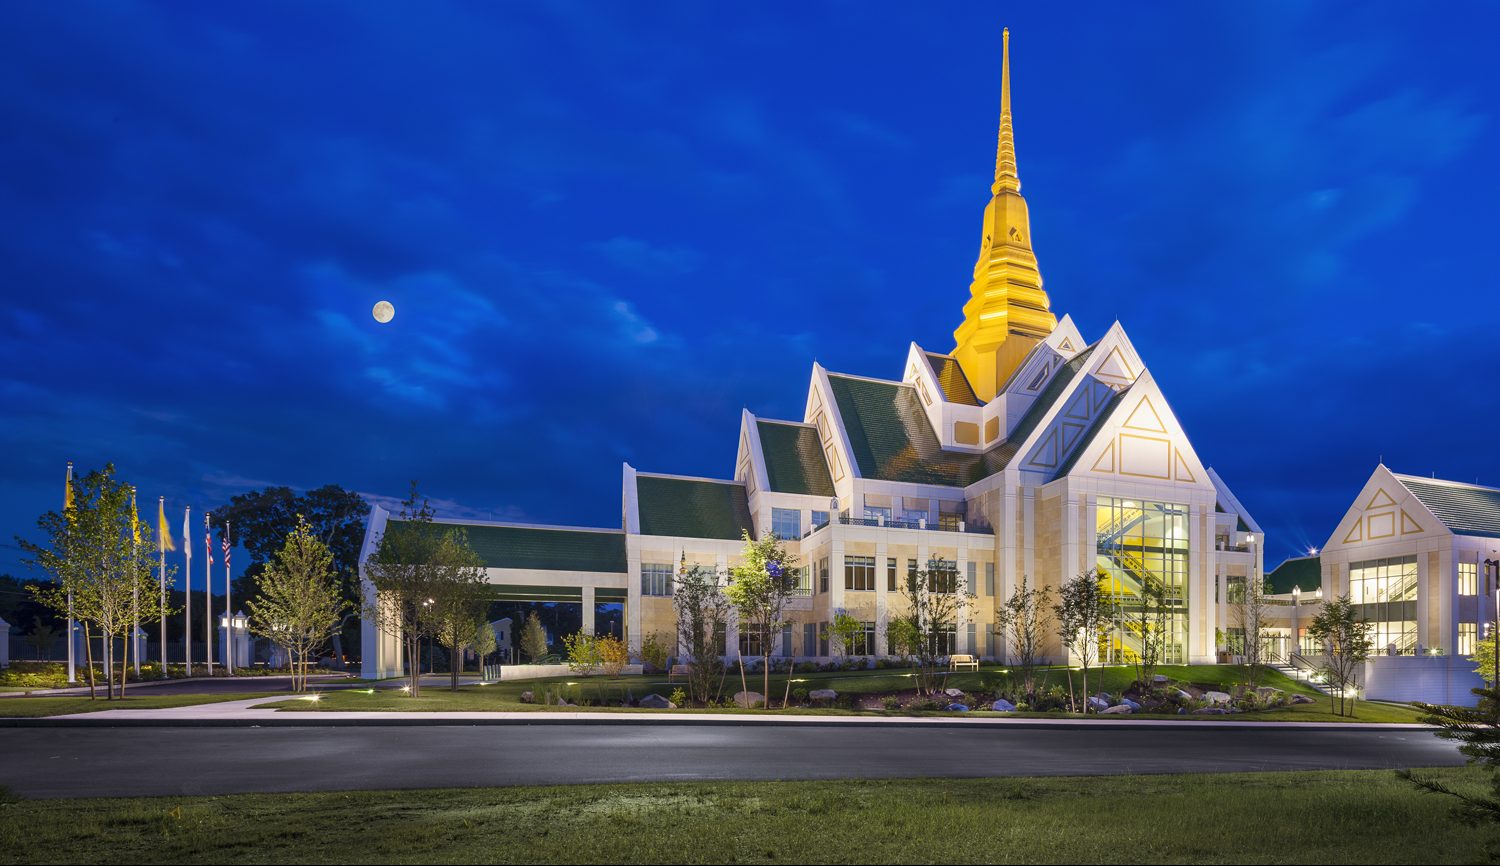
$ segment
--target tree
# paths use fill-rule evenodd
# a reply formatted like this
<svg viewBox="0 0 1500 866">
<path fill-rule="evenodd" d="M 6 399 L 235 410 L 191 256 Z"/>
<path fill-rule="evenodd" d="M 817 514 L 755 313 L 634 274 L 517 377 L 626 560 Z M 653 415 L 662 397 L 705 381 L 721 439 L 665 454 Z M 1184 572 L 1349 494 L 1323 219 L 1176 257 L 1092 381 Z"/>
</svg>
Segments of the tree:
<svg viewBox="0 0 1500 866">
<path fill-rule="evenodd" d="M 940 558 L 930 562 L 927 570 L 910 570 L 897 597 L 896 614 L 888 620 L 888 636 L 899 653 L 913 665 L 919 693 L 925 695 L 933 691 L 941 659 L 952 653 L 951 641 L 956 640 L 958 618 L 971 609 L 974 599 L 963 576 L 947 561 Z"/>
<path fill-rule="evenodd" d="M 618 679 L 621 675 L 625 666 L 629 663 L 630 655 L 628 645 L 621 639 L 611 634 L 597 636 L 596 642 L 598 654 L 600 659 L 600 666 L 605 675 L 611 679 Z"/>
<path fill-rule="evenodd" d="M 642 662 L 651 668 L 663 671 L 667 671 L 671 649 L 665 637 L 658 633 L 652 632 L 644 637 L 640 654 Z"/>
<path fill-rule="evenodd" d="M 1458 810 L 1460 817 L 1472 823 L 1500 821 L 1500 757 L 1500 690 L 1493 688 L 1476 688 L 1471 691 L 1481 698 L 1475 708 L 1434 705 L 1419 702 L 1414 705 L 1427 714 L 1420 721 L 1437 727 L 1436 736 L 1461 743 L 1459 751 L 1467 756 L 1470 763 L 1484 763 L 1490 770 L 1490 796 L 1478 796 L 1457 790 L 1430 778 L 1418 777 L 1410 770 L 1399 770 L 1398 774 L 1427 791 L 1451 796 L 1459 800 Z"/>
<path fill-rule="evenodd" d="M 1062 585 L 1054 611 L 1057 633 L 1065 649 L 1078 659 L 1082 670 L 1082 680 L 1084 713 L 1088 712 L 1088 671 L 1098 658 L 1100 642 L 1103 637 L 1105 627 L 1110 618 L 1110 605 L 1102 590 L 1098 570 L 1089 570 L 1073 577 Z M 1073 700 L 1070 680 L 1070 701 Z"/>
<path fill-rule="evenodd" d="M 1244 641 L 1242 650 L 1246 673 L 1246 681 L 1252 688 L 1257 685 L 1260 674 L 1260 666 L 1265 663 L 1264 637 L 1268 608 L 1264 582 L 1246 578 L 1245 589 L 1234 609 Z"/>
<path fill-rule="evenodd" d="M 300 521 L 308 523 L 312 533 L 329 549 L 340 593 L 351 611 L 359 612 L 362 602 L 359 569 L 359 560 L 370 506 L 360 495 L 331 484 L 299 494 L 287 487 L 272 487 L 235 496 L 226 504 L 211 510 L 215 518 L 232 521 L 237 541 L 250 554 L 250 563 L 236 583 L 237 597 L 252 598 L 258 594 L 258 585 L 266 564 L 273 558 Z M 341 661 L 346 655 L 346 646 L 352 653 L 359 647 L 359 622 L 348 616 L 333 637 L 334 653 Z"/>
<path fill-rule="evenodd" d="M 468 544 L 466 533 L 449 531 L 440 541 L 434 566 L 440 572 L 423 613 L 430 618 L 430 627 L 436 640 L 450 651 L 450 690 L 457 691 L 459 676 L 462 670 L 464 649 L 473 641 L 476 622 L 482 621 L 489 597 L 483 562 Z"/>
<path fill-rule="evenodd" d="M 1164 655 L 1170 639 L 1171 608 L 1169 594 L 1156 577 L 1142 576 L 1136 605 L 1128 608 L 1123 617 L 1125 627 L 1137 637 L 1139 648 L 1135 656 L 1136 680 L 1142 689 L 1151 689 L 1156 670 Z"/>
<path fill-rule="evenodd" d="M 306 691 L 311 657 L 335 632 L 348 603 L 341 596 L 331 552 L 306 521 L 300 519 L 260 575 L 258 596 L 249 600 L 251 631 L 286 649 L 292 668 L 294 691 Z"/>
<path fill-rule="evenodd" d="M 677 620 L 678 644 L 688 655 L 687 691 L 690 698 L 700 704 L 708 704 L 716 695 L 716 690 L 722 683 L 724 672 L 722 640 L 732 606 L 723 589 L 720 576 L 716 571 L 697 565 L 688 567 L 684 560 L 680 565 L 674 588 L 673 603 Z"/>
<path fill-rule="evenodd" d="M 1325 660 L 1322 666 L 1330 684 L 1337 689 L 1337 713 L 1343 715 L 1354 716 L 1355 701 L 1350 699 L 1350 691 L 1355 688 L 1359 671 L 1365 660 L 1369 658 L 1373 648 L 1371 637 L 1372 626 L 1359 618 L 1348 594 L 1326 603 L 1309 626 L 1308 635 L 1325 647 Z"/>
<path fill-rule="evenodd" d="M 494 628 L 492 624 L 481 616 L 475 624 L 473 635 L 468 646 L 476 655 L 482 673 L 486 658 L 497 650 L 497 643 Z"/>
<path fill-rule="evenodd" d="M 545 630 L 537 614 L 533 609 L 528 615 L 519 633 L 519 649 L 531 664 L 539 664 L 548 653 L 548 644 Z"/>
<path fill-rule="evenodd" d="M 467 610 L 485 582 L 484 570 L 461 527 L 444 528 L 435 524 L 429 503 L 419 495 L 414 481 L 399 518 L 389 522 L 365 568 L 377 593 L 364 613 L 384 632 L 404 642 L 412 697 L 420 696 L 420 648 L 423 637 L 435 636 L 440 626 L 451 620 L 455 611 Z"/>
<path fill-rule="evenodd" d="M 64 616 L 69 609 L 85 629 L 91 697 L 94 693 L 92 647 L 87 638 L 94 629 L 104 637 L 107 696 L 114 698 L 116 681 L 111 655 L 115 640 L 122 639 L 126 648 L 120 659 L 119 697 L 123 698 L 132 632 L 137 624 L 151 624 L 172 611 L 160 604 L 156 566 L 157 543 L 148 526 L 141 523 L 134 507 L 134 488 L 116 479 L 112 463 L 71 482 L 70 504 L 63 512 L 49 511 L 37 520 L 45 541 L 39 544 L 17 537 L 27 563 L 50 573 L 54 582 L 29 586 L 37 602 Z M 168 587 L 176 569 L 168 568 Z"/>
<path fill-rule="evenodd" d="M 1497 657 L 1496 642 L 1496 636 L 1492 631 L 1490 635 L 1475 641 L 1473 654 L 1467 658 L 1476 665 L 1475 670 L 1482 679 L 1491 684 L 1492 688 L 1496 686 L 1496 661 Z"/>
<path fill-rule="evenodd" d="M 1025 694 L 1034 695 L 1036 662 L 1050 631 L 1052 617 L 1051 598 L 1051 587 L 1030 587 L 1027 576 L 1023 575 L 1019 584 L 997 612 L 997 625 L 1004 631 L 1009 652 L 1008 663 L 1020 668 Z"/>
<path fill-rule="evenodd" d="M 581 676 L 591 675 L 599 669 L 603 662 L 597 637 L 581 630 L 573 634 L 564 637 L 568 666 L 570 671 Z"/>
<path fill-rule="evenodd" d="M 788 554 L 782 541 L 773 533 L 759 540 L 752 540 L 747 530 L 742 532 L 743 549 L 741 564 L 730 568 L 730 577 L 725 593 L 738 614 L 741 632 L 756 635 L 762 660 L 763 695 L 769 692 L 770 663 L 775 639 L 781 633 L 784 612 L 797 587 L 797 577 L 794 559 Z"/>
<path fill-rule="evenodd" d="M 856 640 L 862 637 L 864 632 L 864 623 L 841 608 L 835 612 L 829 631 L 838 654 L 847 655 Z"/>
</svg>

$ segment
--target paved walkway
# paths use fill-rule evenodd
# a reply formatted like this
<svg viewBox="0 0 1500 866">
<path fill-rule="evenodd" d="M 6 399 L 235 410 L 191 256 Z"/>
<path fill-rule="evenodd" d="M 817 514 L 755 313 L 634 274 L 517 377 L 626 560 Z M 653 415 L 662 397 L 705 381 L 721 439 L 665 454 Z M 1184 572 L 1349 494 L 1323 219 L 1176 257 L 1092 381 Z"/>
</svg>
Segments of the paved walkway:
<svg viewBox="0 0 1500 866">
<path fill-rule="evenodd" d="M 857 725 L 969 727 L 973 726 L 1123 728 L 1163 727 L 1172 728 L 1263 728 L 1276 729 L 1430 731 L 1429 727 L 1417 724 L 1371 724 L 1365 723 L 1238 721 L 1204 719 L 1139 719 L 1109 718 L 1077 719 L 1019 718 L 981 712 L 966 716 L 908 717 L 767 714 L 761 713 L 704 713 L 677 711 L 652 712 L 526 711 L 503 712 L 303 711 L 281 711 L 263 706 L 294 699 L 290 697 L 257 698 L 160 709 L 118 709 L 46 718 L 51 722 L 83 723 L 92 726 L 113 726 L 125 721 L 132 724 L 175 725 L 242 723 L 246 725 L 269 724 L 292 726 L 368 725 L 474 725 L 593 724 L 839 726 Z"/>
</svg>

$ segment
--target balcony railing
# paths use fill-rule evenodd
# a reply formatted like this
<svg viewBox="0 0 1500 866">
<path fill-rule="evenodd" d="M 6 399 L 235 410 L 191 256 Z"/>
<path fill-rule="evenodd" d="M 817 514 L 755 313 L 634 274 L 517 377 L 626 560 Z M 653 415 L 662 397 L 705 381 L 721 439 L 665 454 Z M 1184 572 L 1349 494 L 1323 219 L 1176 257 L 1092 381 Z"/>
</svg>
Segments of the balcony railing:
<svg viewBox="0 0 1500 866">
<path fill-rule="evenodd" d="M 846 512 L 841 512 L 837 518 L 838 523 L 845 525 L 963 533 L 970 534 L 993 535 L 993 529 L 987 526 L 960 521 L 947 523 L 940 522 L 936 524 L 922 519 L 871 517 L 855 517 Z"/>
</svg>

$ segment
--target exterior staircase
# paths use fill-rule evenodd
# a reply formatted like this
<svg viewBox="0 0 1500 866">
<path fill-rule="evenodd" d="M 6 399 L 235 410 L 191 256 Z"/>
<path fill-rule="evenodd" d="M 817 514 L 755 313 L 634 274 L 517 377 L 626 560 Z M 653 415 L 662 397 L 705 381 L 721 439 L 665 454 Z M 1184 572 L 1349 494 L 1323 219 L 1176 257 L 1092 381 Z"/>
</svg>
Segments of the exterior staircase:
<svg viewBox="0 0 1500 866">
<path fill-rule="evenodd" d="M 1267 665 L 1294 680 L 1304 683 L 1325 694 L 1333 695 L 1337 690 L 1326 684 L 1323 675 L 1319 672 L 1311 670 L 1309 666 L 1299 666 L 1292 663 L 1294 656 L 1289 656 L 1284 659 L 1273 659 Z"/>
</svg>

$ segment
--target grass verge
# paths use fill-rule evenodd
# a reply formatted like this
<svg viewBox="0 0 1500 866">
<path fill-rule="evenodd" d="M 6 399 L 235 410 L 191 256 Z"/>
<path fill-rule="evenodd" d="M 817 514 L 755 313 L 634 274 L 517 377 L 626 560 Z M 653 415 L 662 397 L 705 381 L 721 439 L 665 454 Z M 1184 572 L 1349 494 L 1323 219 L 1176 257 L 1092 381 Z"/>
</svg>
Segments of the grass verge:
<svg viewBox="0 0 1500 866">
<path fill-rule="evenodd" d="M 131 695 L 127 688 L 127 698 L 110 701 L 102 699 L 91 700 L 87 697 L 21 697 L 0 699 L 0 718 L 34 718 L 95 712 L 107 710 L 146 710 L 178 707 L 262 697 L 273 698 L 277 696 L 254 692 L 234 694 L 188 695 Z"/>
<path fill-rule="evenodd" d="M 437 862 L 609 863 L 885 863 L 939 862 L 1050 863 L 1458 863 L 1483 861 L 1495 830 L 1465 826 L 1452 818 L 1450 800 L 1421 792 L 1389 770 L 1324 772 L 1012 779 L 622 784 L 554 787 L 32 801 L 10 799 L 0 804 L 0 862 L 33 863 Z M 1473 767 L 1423 771 L 1453 786 L 1484 789 L 1487 772 Z"/>
</svg>

